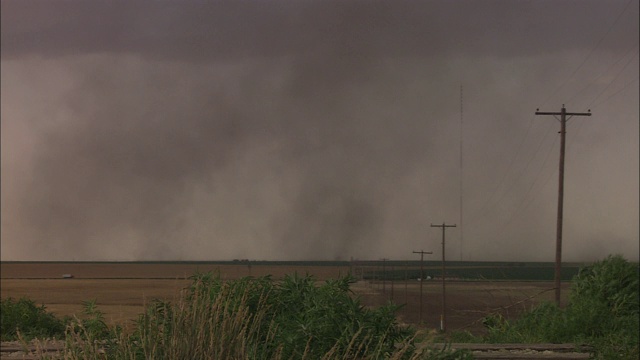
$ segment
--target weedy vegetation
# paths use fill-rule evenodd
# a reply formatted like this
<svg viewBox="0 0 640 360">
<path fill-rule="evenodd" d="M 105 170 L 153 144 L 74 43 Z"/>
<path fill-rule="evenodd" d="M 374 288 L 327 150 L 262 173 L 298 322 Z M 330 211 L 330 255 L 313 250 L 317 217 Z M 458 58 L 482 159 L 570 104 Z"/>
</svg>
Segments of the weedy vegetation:
<svg viewBox="0 0 640 360">
<path fill-rule="evenodd" d="M 632 264 L 620 256 L 612 256 L 581 269 L 573 279 L 569 302 L 566 307 L 560 308 L 554 303 L 543 303 L 529 311 L 515 321 L 509 321 L 499 316 L 491 316 L 484 319 L 484 323 L 489 331 L 485 337 L 477 339 L 488 343 L 567 343 L 586 344 L 594 347 L 594 359 L 640 359 L 639 347 L 640 337 L 639 296 L 639 269 L 637 264 Z"/>
<path fill-rule="evenodd" d="M 347 277 L 318 284 L 311 276 L 287 276 L 279 282 L 267 277 L 223 281 L 213 273 L 198 273 L 191 277 L 192 283 L 175 303 L 157 300 L 150 303 L 139 317 L 132 331 L 126 333 L 119 327 L 108 328 L 94 301 L 85 302 L 84 320 L 66 318 L 65 345 L 62 356 L 66 359 L 470 359 L 470 354 L 466 351 L 417 349 L 414 343 L 415 330 L 397 325 L 395 315 L 397 305 L 389 304 L 376 308 L 365 307 L 348 289 L 352 278 Z"/>
<path fill-rule="evenodd" d="M 16 300 L 11 297 L 6 299 L 2 299 L 0 307 L 0 315 L 1 341 L 11 341 L 18 340 L 19 332 L 25 339 L 42 338 L 60 338 L 64 336 L 65 330 L 65 323 L 47 311 L 44 305 L 39 306 L 29 299 L 23 298 Z"/>
<path fill-rule="evenodd" d="M 95 301 L 86 301 L 80 318 L 58 319 L 28 299 L 2 299 L 2 340 L 57 338 L 65 340 L 63 359 L 443 359 L 472 359 L 468 351 L 429 348 L 428 343 L 438 341 L 502 343 L 570 343 L 590 345 L 595 359 L 639 359 L 639 264 L 629 263 L 620 256 L 611 256 L 581 269 L 573 279 L 568 304 L 562 308 L 548 302 L 534 307 L 515 320 L 508 320 L 498 315 L 487 316 L 483 321 L 488 333 L 480 337 L 467 332 L 437 335 L 424 338 L 411 328 L 400 326 L 395 317 L 398 306 L 391 304 L 376 308 L 365 307 L 349 289 L 352 279 L 348 277 L 319 283 L 311 276 L 292 275 L 276 281 L 268 276 L 227 281 L 212 273 L 197 273 L 190 278 L 190 284 L 174 302 L 156 300 L 148 304 L 131 329 L 125 331 L 119 326 L 108 326 Z"/>
</svg>

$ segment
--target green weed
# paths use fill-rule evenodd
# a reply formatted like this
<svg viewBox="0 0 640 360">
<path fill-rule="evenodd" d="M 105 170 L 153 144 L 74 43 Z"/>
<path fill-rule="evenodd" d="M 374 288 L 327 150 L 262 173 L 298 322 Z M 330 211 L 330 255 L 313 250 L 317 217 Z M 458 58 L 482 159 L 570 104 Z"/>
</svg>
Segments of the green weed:
<svg viewBox="0 0 640 360">
<path fill-rule="evenodd" d="M 90 322 L 82 322 L 77 326 L 68 328 L 65 358 L 72 359 L 312 359 L 468 359 L 468 353 L 449 349 L 431 350 L 415 350 L 413 330 L 401 327 L 396 322 L 394 313 L 397 307 L 391 304 L 375 309 L 365 308 L 349 290 L 350 278 L 332 280 L 319 284 L 310 276 L 287 275 L 282 281 L 275 281 L 268 277 L 243 279 L 224 282 L 216 274 L 194 274 L 191 284 L 176 303 L 153 301 L 140 316 L 134 332 L 127 336 L 120 332 L 112 332 L 110 342 L 96 342 Z"/>
<path fill-rule="evenodd" d="M 32 300 L 26 298 L 22 298 L 17 301 L 11 298 L 1 300 L 0 316 L 1 336 L 1 341 L 17 341 L 19 332 L 24 340 L 30 340 L 36 338 L 60 338 L 64 336 L 65 326 L 63 322 L 47 311 L 44 305 L 37 306 Z"/>
<path fill-rule="evenodd" d="M 484 323 L 489 331 L 483 340 L 490 343 L 505 343 L 509 342 L 528 343 L 569 343 L 588 344 L 594 347 L 596 359 L 637 359 L 639 355 L 638 344 L 640 340 L 639 303 L 639 279 L 637 266 L 626 261 L 620 256 L 610 256 L 603 260 L 580 270 L 577 276 L 573 280 L 569 304 L 564 308 L 559 308 L 553 303 L 543 303 L 523 315 L 517 320 L 510 322 L 503 318 L 495 316 L 486 318 Z"/>
</svg>

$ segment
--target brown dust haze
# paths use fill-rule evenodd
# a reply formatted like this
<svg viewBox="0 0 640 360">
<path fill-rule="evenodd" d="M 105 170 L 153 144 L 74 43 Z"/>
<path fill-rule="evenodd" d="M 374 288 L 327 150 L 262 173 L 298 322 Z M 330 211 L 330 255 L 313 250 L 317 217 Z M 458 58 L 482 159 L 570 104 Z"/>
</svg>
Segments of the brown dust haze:
<svg viewBox="0 0 640 360">
<path fill-rule="evenodd" d="M 1 43 L 2 195 L 2 260 L 217 260 L 244 258 L 263 260 L 414 259 L 413 250 L 434 251 L 433 259 L 439 259 L 441 233 L 430 223 L 458 223 L 458 228 L 447 230 L 447 254 L 451 260 L 554 261 L 559 123 L 551 117 L 534 117 L 534 111 L 591 110 L 594 116 L 569 120 L 565 188 L 564 260 L 589 262 L 614 252 L 638 260 L 638 3 L 634 1 L 221 1 L 217 2 L 95 1 L 2 1 Z"/>
</svg>

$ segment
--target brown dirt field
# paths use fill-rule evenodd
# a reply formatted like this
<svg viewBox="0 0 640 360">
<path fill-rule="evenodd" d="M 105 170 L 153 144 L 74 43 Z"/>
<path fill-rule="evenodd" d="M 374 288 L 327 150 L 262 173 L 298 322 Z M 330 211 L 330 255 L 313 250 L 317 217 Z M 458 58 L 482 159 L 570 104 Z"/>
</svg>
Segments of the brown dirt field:
<svg viewBox="0 0 640 360">
<path fill-rule="evenodd" d="M 152 264 L 148 263 L 124 263 L 120 264 L 112 263 L 0 263 L 0 276 L 4 279 L 13 278 L 30 279 L 60 279 L 63 274 L 72 274 L 75 279 L 135 278 L 146 279 L 184 279 L 198 272 L 206 272 L 210 271 L 219 273 L 222 279 L 235 279 L 247 276 L 260 276 L 269 274 L 276 278 L 280 278 L 287 274 L 297 272 L 303 274 L 308 273 L 313 275 L 320 280 L 347 275 L 350 270 L 348 266 L 297 266 L 275 265 L 257 265 L 249 263 L 238 262 L 237 264 L 205 264 L 171 263 Z"/>
<path fill-rule="evenodd" d="M 482 318 L 492 313 L 498 313 L 509 319 L 517 318 L 522 312 L 541 302 L 554 300 L 553 282 L 535 282 L 447 281 L 446 286 L 446 330 L 466 330 L 478 335 L 485 331 L 481 322 Z M 405 282 L 395 282 L 393 288 L 393 302 L 397 304 L 406 304 L 397 313 L 399 321 L 417 326 L 435 329 L 439 329 L 442 310 L 442 283 L 438 281 L 427 281 L 423 286 L 423 311 L 422 323 L 420 326 L 420 290 L 419 282 L 413 281 L 405 286 Z M 381 305 L 392 299 L 391 283 L 387 282 L 384 287 L 379 283 L 365 283 L 361 282 L 352 287 L 361 297 L 364 304 L 376 306 Z M 562 296 L 566 302 L 570 284 L 564 282 Z"/>
<path fill-rule="evenodd" d="M 44 306 L 58 316 L 73 315 L 81 316 L 83 301 L 95 299 L 99 309 L 105 313 L 105 318 L 109 324 L 119 324 L 127 327 L 143 310 L 145 305 L 154 299 L 176 300 L 180 290 L 190 283 L 185 278 L 197 271 L 219 271 L 222 279 L 233 279 L 249 275 L 258 276 L 270 274 L 276 279 L 293 272 L 314 274 L 319 280 L 338 277 L 349 272 L 348 267 L 314 266 L 281 266 L 213 265 L 165 264 L 1 264 L 0 296 L 14 298 L 27 297 Z M 497 311 L 509 318 L 514 318 L 537 302 L 553 300 L 552 282 L 476 282 L 448 281 L 446 287 L 447 314 L 446 321 L 448 330 L 468 330 L 474 333 L 480 333 L 484 330 L 480 320 L 489 313 Z M 420 325 L 419 281 L 379 283 L 360 281 L 352 286 L 352 290 L 362 299 L 363 304 L 373 306 L 381 305 L 392 299 L 396 304 L 407 304 L 397 313 L 400 322 L 428 328 L 439 328 L 442 302 L 442 285 L 440 281 L 425 281 L 423 288 L 423 321 Z M 73 273 L 74 279 L 62 279 L 61 274 Z M 567 296 L 569 284 L 564 284 L 563 298 Z"/>
<path fill-rule="evenodd" d="M 111 325 L 118 324 L 125 326 L 143 312 L 145 305 L 155 299 L 174 300 L 178 297 L 180 290 L 189 284 L 188 280 L 132 279 L 1 279 L 0 283 L 1 298 L 11 297 L 17 299 L 25 296 L 39 304 L 44 304 L 47 310 L 60 317 L 67 316 L 77 316 L 82 318 L 83 301 L 95 300 L 99 310 L 104 312 L 107 323 Z"/>
</svg>

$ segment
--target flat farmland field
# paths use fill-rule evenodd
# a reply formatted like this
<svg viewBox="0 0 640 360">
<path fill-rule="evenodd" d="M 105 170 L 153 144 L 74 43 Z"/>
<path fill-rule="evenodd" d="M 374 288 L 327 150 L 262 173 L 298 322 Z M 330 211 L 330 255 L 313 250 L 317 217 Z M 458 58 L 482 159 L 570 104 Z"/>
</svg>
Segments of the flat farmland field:
<svg viewBox="0 0 640 360">
<path fill-rule="evenodd" d="M 347 275 L 353 270 L 348 264 L 305 265 L 297 263 L 261 264 L 227 262 L 219 264 L 209 263 L 0 263 L 0 292 L 2 299 L 27 297 L 40 304 L 58 316 L 82 316 L 82 302 L 94 299 L 100 311 L 104 312 L 107 323 L 129 327 L 148 303 L 155 299 L 174 301 L 178 299 L 180 293 L 190 282 L 187 278 L 194 273 L 211 271 L 219 274 L 222 279 L 230 280 L 248 276 L 270 275 L 276 280 L 287 274 L 310 274 L 320 281 Z M 553 281 L 446 281 L 446 324 L 448 330 L 468 330 L 475 333 L 482 332 L 483 328 L 480 320 L 489 313 L 498 312 L 509 318 L 517 317 L 521 312 L 542 301 L 553 301 Z M 420 280 L 397 280 L 361 279 L 352 285 L 353 292 L 365 305 L 376 306 L 392 301 L 403 306 L 397 314 L 400 322 L 428 328 L 439 328 L 442 311 L 442 282 L 437 280 L 424 281 L 422 289 L 422 322 L 420 316 Z M 563 299 L 567 296 L 569 283 L 564 283 Z M 63 279 L 62 274 L 73 274 L 73 279 Z"/>
<path fill-rule="evenodd" d="M 313 263 L 305 265 L 295 262 L 288 263 L 284 262 L 273 264 L 265 262 L 239 262 L 201 263 L 182 262 L 170 263 L 69 263 L 57 262 L 47 263 L 23 262 L 0 263 L 0 273 L 2 279 L 14 278 L 19 279 L 60 279 L 65 274 L 71 274 L 76 279 L 185 279 L 198 272 L 211 272 L 218 273 L 222 279 L 236 279 L 247 276 L 257 276 L 270 275 L 276 278 L 280 278 L 287 274 L 297 272 L 301 274 L 309 273 L 321 280 L 348 275 L 351 268 L 347 265 L 317 265 Z"/>
<path fill-rule="evenodd" d="M 554 285 L 552 281 L 545 282 L 541 281 L 532 282 L 528 281 L 461 281 L 455 280 L 446 282 L 446 294 L 445 325 L 448 330 L 466 330 L 478 335 L 485 331 L 481 319 L 490 314 L 500 314 L 509 319 L 513 319 L 542 301 L 554 301 Z M 388 301 L 392 301 L 403 306 L 397 313 L 398 320 L 403 323 L 414 325 L 421 323 L 423 327 L 436 329 L 440 327 L 440 320 L 443 312 L 442 285 L 441 281 L 435 280 L 425 281 L 422 290 L 422 322 L 420 318 L 420 283 L 414 280 L 409 282 L 399 281 L 381 283 L 377 282 L 359 282 L 351 286 L 355 293 L 359 295 L 366 305 L 382 305 Z M 570 285 L 569 283 L 563 283 L 562 300 L 566 303 Z"/>
</svg>

